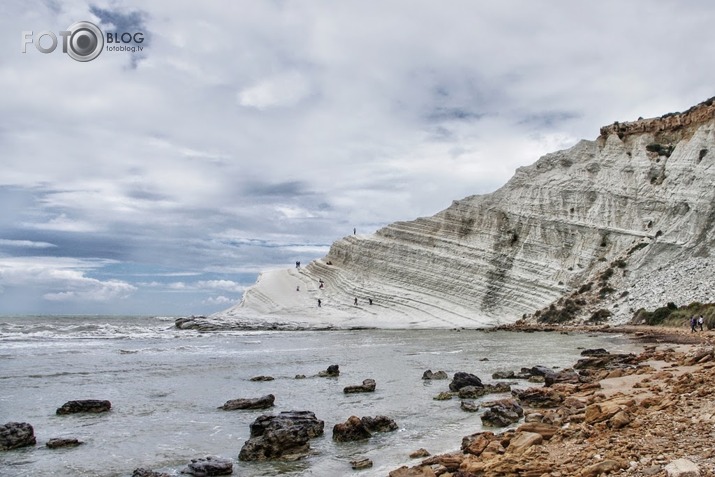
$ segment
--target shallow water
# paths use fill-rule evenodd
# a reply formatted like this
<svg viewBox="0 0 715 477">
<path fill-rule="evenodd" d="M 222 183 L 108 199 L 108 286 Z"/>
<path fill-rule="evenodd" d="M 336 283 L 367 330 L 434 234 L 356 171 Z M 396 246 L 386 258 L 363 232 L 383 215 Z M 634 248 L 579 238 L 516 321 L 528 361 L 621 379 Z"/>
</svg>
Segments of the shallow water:
<svg viewBox="0 0 715 477">
<path fill-rule="evenodd" d="M 202 334 L 174 329 L 173 318 L 115 317 L 0 317 L 0 423 L 15 421 L 33 424 L 38 446 L 0 453 L 0 476 L 129 476 L 136 467 L 146 467 L 176 475 L 192 458 L 214 455 L 234 459 L 234 474 L 248 477 L 272 475 L 299 476 L 352 475 L 349 461 L 366 456 L 374 461 L 374 468 L 359 472 L 360 476 L 384 476 L 393 469 L 409 462 L 409 453 L 423 446 L 433 454 L 458 449 L 462 436 L 482 430 L 479 414 L 461 411 L 458 399 L 437 402 L 431 398 L 448 388 L 449 381 L 422 381 L 424 370 L 471 371 L 489 383 L 493 372 L 537 365 L 567 368 L 577 360 L 581 349 L 603 347 L 612 352 L 629 352 L 641 349 L 623 337 L 607 335 L 430 330 L 295 332 L 231 332 Z M 309 409 L 325 422 L 325 435 L 311 441 L 313 455 L 295 463 L 262 463 L 238 462 L 237 454 L 249 434 L 249 424 L 262 413 Z M 333 443 L 331 426 L 352 416 L 388 415 L 401 426 L 397 432 L 379 434 L 361 443 Z M 108 399 L 113 403 L 110 414 L 56 416 L 54 411 L 66 401 L 77 399 Z M 223 411 L 216 408 L 231 399 L 260 396 L 271 393 L 276 396 L 276 407 L 266 411 Z M 52 437 L 77 437 L 86 444 L 75 448 L 51 450 L 43 445 Z M 344 386 L 361 383 L 366 377 L 377 380 L 376 393 L 347 395 L 342 392 Z M 341 372 L 339 378 L 317 378 L 316 373 L 338 363 Z M 251 376 L 272 375 L 275 381 L 250 382 Z M 307 379 L 294 379 L 297 374 L 307 374 Z M 489 395 L 488 400 L 504 395 Z"/>
</svg>

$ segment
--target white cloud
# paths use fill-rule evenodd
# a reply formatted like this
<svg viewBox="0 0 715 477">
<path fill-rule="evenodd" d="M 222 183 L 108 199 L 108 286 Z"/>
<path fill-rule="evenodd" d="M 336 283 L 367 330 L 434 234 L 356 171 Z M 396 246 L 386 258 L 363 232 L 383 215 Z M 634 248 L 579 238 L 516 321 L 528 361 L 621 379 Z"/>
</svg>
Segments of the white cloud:
<svg viewBox="0 0 715 477">
<path fill-rule="evenodd" d="M 238 300 L 228 298 L 224 296 L 218 296 L 216 297 L 210 297 L 202 302 L 202 303 L 210 305 L 225 305 L 227 306 L 236 302 Z"/>
<path fill-rule="evenodd" d="M 80 301 L 101 302 L 127 298 L 137 289 L 133 285 L 119 280 L 101 280 L 85 275 L 91 271 L 102 267 L 112 262 L 104 260 L 89 260 L 53 257 L 0 257 L 0 286 L 6 290 L 12 287 L 41 287 L 52 291 L 42 294 L 43 298 L 50 301 Z"/>
<path fill-rule="evenodd" d="M 238 101 L 241 106 L 254 108 L 262 110 L 279 107 L 291 107 L 295 106 L 310 95 L 311 89 L 307 79 L 300 72 L 292 71 L 263 80 L 254 85 L 240 91 L 237 95 Z"/>
<path fill-rule="evenodd" d="M 57 246 L 51 243 L 45 242 L 39 242 L 27 240 L 20 240 L 0 239 L 0 247 L 6 247 L 29 248 L 52 248 Z"/>
</svg>

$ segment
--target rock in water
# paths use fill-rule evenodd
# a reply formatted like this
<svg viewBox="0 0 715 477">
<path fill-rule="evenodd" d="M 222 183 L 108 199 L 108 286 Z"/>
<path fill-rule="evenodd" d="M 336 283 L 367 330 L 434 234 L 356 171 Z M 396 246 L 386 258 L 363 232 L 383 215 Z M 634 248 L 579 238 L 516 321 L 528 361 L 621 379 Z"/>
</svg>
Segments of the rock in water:
<svg viewBox="0 0 715 477">
<path fill-rule="evenodd" d="M 281 412 L 278 416 L 272 415 L 261 415 L 250 425 L 250 437 L 244 444 L 239 454 L 239 460 L 244 461 L 279 460 L 295 460 L 306 456 L 310 450 L 309 439 L 323 434 L 324 422 L 316 418 L 314 413 L 307 411 L 289 411 Z"/>
<path fill-rule="evenodd" d="M 184 470 L 181 471 L 182 474 L 187 474 L 199 477 L 217 476 L 224 475 L 229 475 L 233 473 L 233 463 L 231 460 L 213 456 L 209 456 L 204 458 L 193 459 Z"/>
<path fill-rule="evenodd" d="M 448 379 L 448 376 L 446 372 L 441 370 L 433 373 L 431 370 L 426 370 L 423 374 L 422 379 L 425 380 L 439 380 Z"/>
<path fill-rule="evenodd" d="M 372 432 L 389 432 L 398 429 L 398 425 L 393 419 L 383 415 L 379 415 L 374 417 L 362 417 L 361 421 L 366 428 Z"/>
<path fill-rule="evenodd" d="M 274 406 L 275 396 L 272 394 L 271 394 L 257 398 L 250 399 L 236 399 L 227 401 L 224 405 L 219 407 L 219 409 L 226 410 L 251 409 L 265 409 Z"/>
<path fill-rule="evenodd" d="M 46 447 L 53 449 L 57 448 L 68 447 L 75 447 L 80 445 L 84 443 L 75 438 L 52 438 L 46 443 Z"/>
<path fill-rule="evenodd" d="M 132 472 L 132 477 L 171 477 L 169 474 L 165 473 L 156 472 L 150 469 L 142 468 L 137 468 Z"/>
<path fill-rule="evenodd" d="M 369 439 L 372 435 L 371 433 L 357 416 L 350 416 L 346 422 L 336 424 L 333 429 L 333 440 L 340 442 L 345 442 Z"/>
<path fill-rule="evenodd" d="M 99 413 L 108 412 L 111 408 L 111 403 L 107 400 L 76 400 L 74 401 L 68 401 L 55 411 L 57 415 L 61 415 L 79 413 Z"/>
<path fill-rule="evenodd" d="M 36 440 L 33 427 L 27 423 L 9 422 L 0 427 L 0 450 L 8 450 L 22 447 L 31 446 L 36 444 Z"/>
<path fill-rule="evenodd" d="M 318 376 L 323 377 L 335 377 L 339 376 L 340 372 L 339 369 L 339 365 L 335 364 L 334 365 L 330 365 L 327 369 L 327 370 L 319 372 Z"/>
<path fill-rule="evenodd" d="M 468 386 L 483 387 L 481 380 L 476 375 L 464 372 L 457 372 L 454 376 L 452 381 L 449 386 L 449 389 L 454 392 L 458 391 L 462 388 Z"/>
<path fill-rule="evenodd" d="M 370 392 L 374 392 L 376 387 L 376 382 L 372 379 L 365 379 L 361 385 L 353 385 L 345 387 L 343 390 L 345 394 L 358 393 Z"/>
</svg>

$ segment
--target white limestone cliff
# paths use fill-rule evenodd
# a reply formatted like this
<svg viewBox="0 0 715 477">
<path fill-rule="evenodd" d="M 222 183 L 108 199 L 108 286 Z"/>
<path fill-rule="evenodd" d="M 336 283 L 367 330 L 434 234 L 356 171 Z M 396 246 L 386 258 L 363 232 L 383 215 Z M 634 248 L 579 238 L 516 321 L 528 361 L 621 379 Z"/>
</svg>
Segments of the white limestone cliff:
<svg viewBox="0 0 715 477">
<path fill-rule="evenodd" d="M 390 224 L 372 235 L 350 235 L 333 243 L 328 255 L 300 270 L 290 269 L 265 272 L 237 306 L 211 317 L 221 323 L 277 322 L 300 326 L 457 327 L 484 327 L 513 322 L 567 296 L 578 303 L 576 315 L 586 317 L 596 309 L 608 309 L 617 323 L 630 317 L 635 306 L 662 306 L 669 300 L 682 305 L 684 299 L 715 300 L 713 265 L 708 258 L 715 240 L 715 102 L 711 99 L 683 113 L 603 127 L 597 141 L 581 141 L 570 149 L 545 155 L 531 166 L 519 168 L 510 182 L 491 194 L 466 197 L 431 217 Z M 685 262 L 690 263 L 702 277 L 700 292 L 693 293 L 693 284 L 668 287 L 668 277 Z M 663 284 L 662 292 L 643 299 L 649 282 Z M 577 292 L 585 283 L 592 283 L 591 293 Z M 598 282 L 608 268 L 613 276 Z"/>
</svg>

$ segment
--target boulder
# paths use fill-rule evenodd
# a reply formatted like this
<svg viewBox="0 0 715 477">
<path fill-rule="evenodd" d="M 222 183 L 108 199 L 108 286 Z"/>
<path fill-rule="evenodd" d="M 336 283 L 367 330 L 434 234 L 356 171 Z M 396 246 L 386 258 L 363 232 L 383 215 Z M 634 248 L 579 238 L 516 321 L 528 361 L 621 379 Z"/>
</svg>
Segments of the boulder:
<svg viewBox="0 0 715 477">
<path fill-rule="evenodd" d="M 634 354 L 606 354 L 602 355 L 588 356 L 578 360 L 574 367 L 576 369 L 611 369 L 619 367 L 632 366 L 638 364 L 638 357 Z"/>
<path fill-rule="evenodd" d="M 459 389 L 458 394 L 459 399 L 475 399 L 483 396 L 488 393 L 486 387 L 466 386 Z"/>
<path fill-rule="evenodd" d="M 233 473 L 233 463 L 231 460 L 213 456 L 209 456 L 204 458 L 192 459 L 191 461 L 185 469 L 180 472 L 183 474 L 187 474 L 199 477 L 229 475 Z"/>
<path fill-rule="evenodd" d="M 374 417 L 362 417 L 361 419 L 362 423 L 369 431 L 374 432 L 388 432 L 393 431 L 398 429 L 397 423 L 392 419 L 383 415 L 379 415 Z"/>
<path fill-rule="evenodd" d="M 363 423 L 361 419 L 355 416 L 351 416 L 343 423 L 336 424 L 333 429 L 333 440 L 339 442 L 348 442 L 368 439 L 373 436 L 371 433 Z"/>
<path fill-rule="evenodd" d="M 433 400 L 443 401 L 444 400 L 451 400 L 453 397 L 453 393 L 449 392 L 440 392 L 438 395 L 433 398 Z"/>
<path fill-rule="evenodd" d="M 517 432 L 527 432 L 540 434 L 544 440 L 549 440 L 559 430 L 558 426 L 540 422 L 528 422 L 523 424 L 517 428 Z"/>
<path fill-rule="evenodd" d="M 275 378 L 271 376 L 267 376 L 259 375 L 261 376 L 257 376 L 250 378 L 250 381 L 256 382 L 260 382 L 273 381 L 274 379 Z"/>
<path fill-rule="evenodd" d="M 137 468 L 132 472 L 132 477 L 171 477 L 170 474 L 164 473 L 156 472 L 152 470 L 144 468 Z"/>
<path fill-rule="evenodd" d="M 376 387 L 376 382 L 372 379 L 365 379 L 361 385 L 356 385 L 346 386 L 343 391 L 346 394 L 357 393 L 370 392 L 374 392 Z"/>
<path fill-rule="evenodd" d="M 8 450 L 22 447 L 31 446 L 36 444 L 36 440 L 33 427 L 27 423 L 9 422 L 0 427 L 0 450 Z"/>
<path fill-rule="evenodd" d="M 357 470 L 363 469 L 370 468 L 373 466 L 373 462 L 368 458 L 364 458 L 360 459 L 351 461 L 350 462 L 352 469 Z"/>
<path fill-rule="evenodd" d="M 478 456 L 485 450 L 489 444 L 489 443 L 499 438 L 492 432 L 487 431 L 485 432 L 481 432 L 463 437 L 461 444 L 461 449 L 463 453 Z"/>
<path fill-rule="evenodd" d="M 551 386 L 555 384 L 579 384 L 581 381 L 581 376 L 572 369 L 565 369 L 555 373 L 551 373 L 545 376 L 545 386 Z"/>
<path fill-rule="evenodd" d="M 318 374 L 319 377 L 335 377 L 339 376 L 340 372 L 339 369 L 339 365 L 335 364 L 334 365 L 330 365 L 325 371 L 320 371 Z"/>
<path fill-rule="evenodd" d="M 438 371 L 434 373 L 430 370 L 428 370 L 423 373 L 422 379 L 425 380 L 441 380 L 448 379 L 448 374 L 444 371 Z"/>
<path fill-rule="evenodd" d="M 91 399 L 89 400 L 80 400 L 68 401 L 55 411 L 57 415 L 62 415 L 78 413 L 99 413 L 108 412 L 111 408 L 111 403 L 107 400 L 97 400 Z"/>
<path fill-rule="evenodd" d="M 599 348 L 595 349 L 585 349 L 581 352 L 581 356 L 592 356 L 605 355 L 610 353 L 606 350 L 607 349 L 602 348 Z"/>
<path fill-rule="evenodd" d="M 550 408 L 559 406 L 564 399 L 562 395 L 556 391 L 548 388 L 536 388 L 532 387 L 525 390 L 516 389 L 511 391 L 512 395 L 521 403 L 534 408 Z"/>
<path fill-rule="evenodd" d="M 52 438 L 46 443 L 46 447 L 52 449 L 66 447 L 75 447 L 80 445 L 84 443 L 75 438 Z"/>
<path fill-rule="evenodd" d="M 244 444 L 239 454 L 239 460 L 244 461 L 279 460 L 297 460 L 307 455 L 310 448 L 309 439 L 323 434 L 324 422 L 316 418 L 314 413 L 307 411 L 288 411 L 282 412 L 277 416 L 273 415 L 261 415 L 250 425 L 250 437 Z"/>
<path fill-rule="evenodd" d="M 430 456 L 430 452 L 423 448 L 421 448 L 417 450 L 410 453 L 409 456 L 411 458 L 420 458 Z"/>
<path fill-rule="evenodd" d="M 388 473 L 388 477 L 437 477 L 433 469 L 429 466 L 416 466 L 410 468 L 406 466 L 401 467 Z"/>
<path fill-rule="evenodd" d="M 470 412 L 477 412 L 480 408 L 479 404 L 472 400 L 462 400 L 460 404 L 460 408 L 465 411 Z"/>
<path fill-rule="evenodd" d="M 468 386 L 483 387 L 481 380 L 476 375 L 464 372 L 457 372 L 454 376 L 452 381 L 449 386 L 449 389 L 454 392 L 458 391 L 464 387 Z"/>
<path fill-rule="evenodd" d="M 627 468 L 628 466 L 627 462 L 611 459 L 606 459 L 604 460 L 586 467 L 582 470 L 580 475 L 583 477 L 595 477 L 613 473 L 619 470 Z"/>
<path fill-rule="evenodd" d="M 528 432 L 517 432 L 511 440 L 507 449 L 507 454 L 517 455 L 521 455 L 531 446 L 540 444 L 543 442 L 543 438 L 540 434 Z"/>
<path fill-rule="evenodd" d="M 265 409 L 274 406 L 275 397 L 273 394 L 269 394 L 258 398 L 238 399 L 230 400 L 218 408 L 224 410 L 251 409 Z"/>
<path fill-rule="evenodd" d="M 673 461 L 664 467 L 668 477 L 700 477 L 701 474 L 698 465 L 688 459 L 683 458 Z"/>
<path fill-rule="evenodd" d="M 488 409 L 481 417 L 483 425 L 494 427 L 505 427 L 520 420 L 524 413 L 522 408 L 514 399 L 506 399 L 493 402 L 488 404 Z"/>
</svg>

